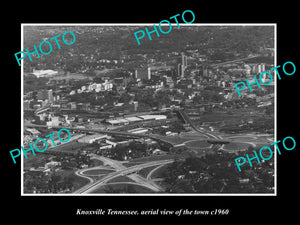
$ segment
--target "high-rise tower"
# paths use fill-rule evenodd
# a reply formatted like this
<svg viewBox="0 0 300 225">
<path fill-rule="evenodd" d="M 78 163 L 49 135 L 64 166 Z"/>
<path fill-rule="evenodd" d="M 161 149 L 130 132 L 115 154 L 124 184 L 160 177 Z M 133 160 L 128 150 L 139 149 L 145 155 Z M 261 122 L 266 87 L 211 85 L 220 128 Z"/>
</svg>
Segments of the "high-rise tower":
<svg viewBox="0 0 300 225">
<path fill-rule="evenodd" d="M 182 51 L 181 56 L 181 62 L 182 60 L 181 67 L 181 76 L 183 79 L 185 70 L 187 67 L 187 55 L 186 57 Z"/>
</svg>

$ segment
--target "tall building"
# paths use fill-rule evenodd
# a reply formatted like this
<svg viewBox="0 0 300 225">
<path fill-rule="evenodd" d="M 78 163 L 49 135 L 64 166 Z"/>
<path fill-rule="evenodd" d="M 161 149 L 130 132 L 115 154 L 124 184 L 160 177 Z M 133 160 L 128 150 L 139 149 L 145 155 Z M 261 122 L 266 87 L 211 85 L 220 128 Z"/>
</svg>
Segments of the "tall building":
<svg viewBox="0 0 300 225">
<path fill-rule="evenodd" d="M 180 75 L 182 79 L 184 76 L 185 69 L 187 68 L 187 55 L 186 57 L 182 51 L 181 56 L 181 71 Z"/>
<path fill-rule="evenodd" d="M 257 74 L 259 74 L 265 71 L 265 64 L 263 63 L 255 65 L 254 65 L 252 69 L 252 73 Z"/>
<path fill-rule="evenodd" d="M 182 64 L 178 64 L 178 66 L 177 70 L 178 76 L 180 76 L 181 78 L 182 72 Z"/>
<path fill-rule="evenodd" d="M 47 91 L 47 97 L 49 101 L 49 102 L 53 102 L 54 98 L 53 97 L 53 90 L 51 89 Z"/>
<path fill-rule="evenodd" d="M 148 69 L 147 74 L 148 78 L 147 76 L 148 80 L 151 80 L 151 68 L 149 66 Z"/>
<path fill-rule="evenodd" d="M 185 69 L 187 66 L 187 56 L 184 55 L 184 53 L 181 53 L 182 59 L 182 64 L 184 67 Z"/>
<path fill-rule="evenodd" d="M 131 106 L 132 104 L 132 111 L 136 112 L 138 108 L 138 101 L 132 101 Z"/>
<path fill-rule="evenodd" d="M 60 125 L 61 123 L 61 122 L 58 116 L 54 117 L 51 117 L 51 121 L 49 121 L 46 123 L 48 127 L 56 127 Z"/>
</svg>

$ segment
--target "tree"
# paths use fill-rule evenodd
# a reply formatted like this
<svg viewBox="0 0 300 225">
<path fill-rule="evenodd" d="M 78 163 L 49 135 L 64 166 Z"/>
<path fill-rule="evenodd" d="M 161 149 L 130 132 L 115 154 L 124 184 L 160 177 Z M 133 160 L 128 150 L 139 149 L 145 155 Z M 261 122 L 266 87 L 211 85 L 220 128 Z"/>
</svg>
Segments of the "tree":
<svg viewBox="0 0 300 225">
<path fill-rule="evenodd" d="M 171 191 L 169 192 L 180 193 L 192 193 L 194 192 L 192 186 L 188 180 L 179 180 L 175 185 L 171 186 L 169 190 Z"/>
<path fill-rule="evenodd" d="M 171 124 L 170 129 L 174 132 L 180 133 L 180 132 L 185 130 L 185 129 L 182 123 L 178 122 L 175 122 Z"/>
</svg>

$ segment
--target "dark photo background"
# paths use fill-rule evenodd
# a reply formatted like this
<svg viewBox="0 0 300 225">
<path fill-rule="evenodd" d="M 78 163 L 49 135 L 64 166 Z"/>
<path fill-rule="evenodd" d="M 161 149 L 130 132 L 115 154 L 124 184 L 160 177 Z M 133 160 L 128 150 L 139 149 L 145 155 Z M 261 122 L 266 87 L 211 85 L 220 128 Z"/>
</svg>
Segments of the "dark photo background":
<svg viewBox="0 0 300 225">
<path fill-rule="evenodd" d="M 196 19 L 194 23 L 277 23 L 277 65 L 281 65 L 287 61 L 291 61 L 298 67 L 297 56 L 298 51 L 297 32 L 297 15 L 293 9 L 296 5 L 282 5 L 278 7 L 252 2 L 240 2 L 235 5 L 224 3 L 220 5 L 216 2 L 209 4 L 200 3 L 194 7 L 186 5 L 182 2 L 162 5 L 151 2 L 126 3 L 122 6 L 115 2 L 113 6 L 108 6 L 98 2 L 84 3 L 74 2 L 66 6 L 52 4 L 53 8 L 38 6 L 37 11 L 32 7 L 7 8 L 12 12 L 1 18 L 5 25 L 3 39 L 2 63 L 4 70 L 2 74 L 2 129 L 2 151 L 1 164 L 4 177 L 2 181 L 3 195 L 4 215 L 11 219 L 15 217 L 23 218 L 21 222 L 29 221 L 42 223 L 47 221 L 47 217 L 55 219 L 57 223 L 71 219 L 77 222 L 85 222 L 90 219 L 96 219 L 97 223 L 113 223 L 116 218 L 124 223 L 134 223 L 134 221 L 154 221 L 162 218 L 158 216 L 152 216 L 139 218 L 127 216 L 120 217 L 80 216 L 75 216 L 77 208 L 91 210 L 112 208 L 113 209 L 167 209 L 172 210 L 180 209 L 199 210 L 230 209 L 229 215 L 220 217 L 204 216 L 162 217 L 167 220 L 172 220 L 183 223 L 192 218 L 197 223 L 204 221 L 212 221 L 216 219 L 227 220 L 239 223 L 246 221 L 258 222 L 264 220 L 269 222 L 273 219 L 283 218 L 291 220 L 296 217 L 297 207 L 297 163 L 299 154 L 297 148 L 292 151 L 283 151 L 277 162 L 277 196 L 270 197 L 250 196 L 221 196 L 153 197 L 149 196 L 139 197 L 105 197 L 101 196 L 79 197 L 35 197 L 21 196 L 20 163 L 13 164 L 8 151 L 21 146 L 21 73 L 13 54 L 20 51 L 21 35 L 21 23 L 147 23 L 156 23 L 189 9 L 195 13 Z M 277 80 L 277 140 L 281 140 L 287 136 L 293 136 L 297 142 L 297 91 L 296 73 L 292 76 L 282 76 L 282 80 Z"/>
</svg>

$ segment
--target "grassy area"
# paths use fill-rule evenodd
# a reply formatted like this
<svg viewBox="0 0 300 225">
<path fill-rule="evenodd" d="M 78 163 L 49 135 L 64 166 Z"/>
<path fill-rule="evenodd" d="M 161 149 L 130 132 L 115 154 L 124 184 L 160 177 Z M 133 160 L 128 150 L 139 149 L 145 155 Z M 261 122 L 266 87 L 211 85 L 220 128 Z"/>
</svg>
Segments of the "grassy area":
<svg viewBox="0 0 300 225">
<path fill-rule="evenodd" d="M 207 148 L 211 146 L 211 144 L 206 142 L 207 141 L 204 141 L 200 140 L 202 141 L 194 140 L 196 141 L 191 141 L 184 144 L 188 147 L 197 148 L 197 147 L 202 148 Z"/>
<path fill-rule="evenodd" d="M 251 145 L 246 143 L 232 142 L 231 142 L 231 143 L 224 145 L 223 149 L 226 150 L 243 150 L 248 149 L 249 145 L 250 147 Z"/>
<path fill-rule="evenodd" d="M 236 118 L 237 117 L 244 117 L 246 116 L 241 113 L 237 113 L 229 114 L 225 112 L 213 112 L 209 113 L 206 113 L 201 116 L 201 121 L 204 122 L 214 122 L 226 120 L 231 120 Z"/>
<path fill-rule="evenodd" d="M 115 184 L 111 185 L 107 184 L 107 185 L 101 187 L 93 192 L 94 193 L 153 193 L 153 191 L 145 187 L 139 185 L 131 184 Z"/>
<path fill-rule="evenodd" d="M 92 163 L 92 166 L 90 167 L 103 166 L 104 165 L 102 161 L 97 159 L 93 159 L 95 158 L 91 159 Z"/>
<path fill-rule="evenodd" d="M 164 140 L 173 144 L 174 144 L 174 145 L 183 143 L 183 142 L 191 140 L 191 138 L 186 137 L 170 136 L 163 136 L 165 137 L 160 137 L 160 139 Z"/>
<path fill-rule="evenodd" d="M 255 142 L 256 139 L 254 137 L 248 136 L 250 137 L 244 136 L 240 136 L 242 137 L 229 137 L 227 138 L 233 141 L 240 141 L 244 142 L 242 141 L 249 142 L 253 142 L 251 141 Z"/>
<path fill-rule="evenodd" d="M 60 170 L 55 173 L 60 176 L 61 176 L 61 180 L 62 180 L 66 177 L 70 178 L 71 180 L 72 178 L 72 182 L 74 189 L 74 190 L 78 189 L 83 186 L 87 184 L 88 182 L 88 180 L 82 177 L 80 177 L 75 174 L 73 170 Z"/>
<path fill-rule="evenodd" d="M 128 167 L 134 166 L 137 165 L 142 164 L 142 162 L 130 162 L 126 163 L 123 163 L 123 166 Z"/>
<path fill-rule="evenodd" d="M 172 155 L 166 154 L 168 155 L 153 155 L 148 157 L 138 158 L 131 160 L 130 163 L 142 163 L 154 161 L 163 160 L 173 159 L 179 156 L 179 154 L 177 155 L 172 154 Z"/>
<path fill-rule="evenodd" d="M 89 176 L 90 175 L 105 175 L 109 173 L 114 172 L 114 170 L 97 169 L 96 169 L 94 170 L 89 170 L 84 172 L 84 174 Z"/>
<path fill-rule="evenodd" d="M 71 142 L 65 144 L 59 145 L 58 145 L 52 149 L 46 150 L 50 152 L 51 150 L 65 152 L 70 153 L 75 152 L 75 153 L 82 150 L 87 150 L 87 149 L 89 145 L 84 143 L 80 143 L 75 141 L 71 141 Z"/>
<path fill-rule="evenodd" d="M 135 182 L 133 180 L 125 176 L 119 176 L 109 181 L 108 183 L 121 182 Z"/>
<path fill-rule="evenodd" d="M 260 116 L 256 113 L 253 115 L 249 115 L 249 112 L 254 112 L 257 110 L 254 108 L 249 108 L 245 109 L 241 108 L 241 109 L 232 110 L 231 113 L 229 113 L 221 111 L 214 111 L 209 113 L 205 113 L 202 115 L 201 116 L 201 121 L 204 122 L 216 122 L 225 120 L 233 120 L 246 119 L 254 117 L 256 118 Z"/>
<path fill-rule="evenodd" d="M 107 175 L 104 174 L 102 175 L 88 176 L 90 177 L 96 181 L 100 180 L 101 179 Z"/>
<path fill-rule="evenodd" d="M 164 178 L 165 176 L 164 177 L 164 172 L 168 166 L 169 165 L 165 165 L 161 167 L 153 172 L 151 177 L 152 179 L 159 178 Z"/>
<path fill-rule="evenodd" d="M 208 138 L 204 135 L 198 132 L 194 131 L 191 132 L 189 132 L 181 133 L 180 138 L 182 138 L 186 139 L 186 141 L 190 140 L 194 140 L 195 138 L 200 140 L 201 139 L 205 140 L 206 139 Z"/>
<path fill-rule="evenodd" d="M 273 135 L 260 136 L 256 134 L 253 134 L 249 135 L 228 135 L 228 139 L 235 141 L 246 142 L 263 143 L 267 144 L 267 143 L 271 142 L 267 139 L 269 138 L 273 138 L 274 139 Z"/>
<path fill-rule="evenodd" d="M 92 79 L 92 77 L 88 75 L 84 74 L 76 73 L 70 73 L 66 74 L 62 74 L 55 76 L 49 80 L 71 80 L 69 79 L 81 80 Z"/>
<path fill-rule="evenodd" d="M 139 175 L 146 178 L 147 176 L 150 172 L 151 171 L 157 167 L 159 166 L 151 166 L 153 167 L 149 167 L 141 169 L 138 173 Z"/>
</svg>

